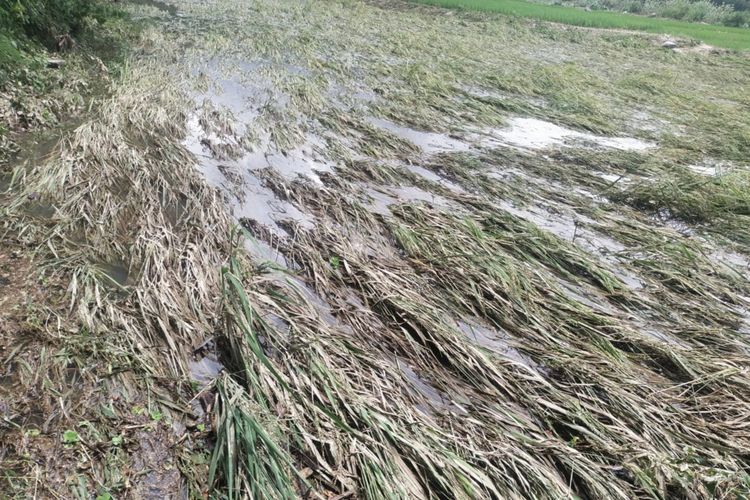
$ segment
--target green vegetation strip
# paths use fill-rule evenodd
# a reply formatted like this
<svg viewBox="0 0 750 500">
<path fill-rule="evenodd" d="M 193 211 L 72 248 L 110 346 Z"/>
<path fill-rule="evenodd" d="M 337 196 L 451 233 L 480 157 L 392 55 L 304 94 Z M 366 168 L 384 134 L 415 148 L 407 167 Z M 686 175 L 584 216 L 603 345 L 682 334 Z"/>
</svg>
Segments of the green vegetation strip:
<svg viewBox="0 0 750 500">
<path fill-rule="evenodd" d="M 742 50 L 750 49 L 750 30 L 742 28 L 734 28 L 700 24 L 657 18 L 650 18 L 630 14 L 601 11 L 588 12 L 577 8 L 535 4 L 520 0 L 415 0 L 421 3 L 444 7 L 493 12 L 512 16 L 525 17 L 585 27 L 623 29 L 665 34 L 693 38 L 708 44 L 729 49 Z"/>
</svg>

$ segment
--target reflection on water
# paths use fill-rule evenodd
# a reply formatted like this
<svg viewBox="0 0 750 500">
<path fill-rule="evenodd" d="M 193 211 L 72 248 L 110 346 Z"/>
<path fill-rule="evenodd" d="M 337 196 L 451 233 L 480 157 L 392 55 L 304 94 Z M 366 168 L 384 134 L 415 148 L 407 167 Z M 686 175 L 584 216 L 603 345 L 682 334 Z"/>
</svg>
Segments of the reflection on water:
<svg viewBox="0 0 750 500">
<path fill-rule="evenodd" d="M 383 129 L 400 138 L 415 145 L 426 154 L 433 154 L 443 152 L 450 152 L 465 151 L 471 148 L 469 144 L 444 134 L 416 130 L 381 118 L 372 117 L 368 117 L 367 121 L 375 127 Z"/>
<path fill-rule="evenodd" d="M 497 329 L 482 324 L 481 320 L 477 318 L 464 318 L 456 321 L 458 328 L 470 341 L 491 351 L 509 360 L 519 364 L 536 372 L 539 372 L 539 365 L 516 349 L 510 345 L 511 339 L 510 335 Z"/>
<path fill-rule="evenodd" d="M 198 383 L 205 385 L 213 381 L 221 372 L 224 368 L 223 364 L 216 358 L 214 354 L 210 353 L 205 356 L 197 360 L 190 361 L 189 366 L 191 378 Z"/>
<path fill-rule="evenodd" d="M 508 127 L 483 132 L 481 142 L 488 146 L 501 146 L 508 145 L 526 149 L 542 149 L 554 146 L 574 145 L 583 146 L 590 145 L 597 147 L 616 149 L 630 151 L 642 151 L 654 147 L 654 145 L 635 138 L 623 137 L 607 137 L 571 130 L 540 119 L 517 117 L 509 120 Z"/>
<path fill-rule="evenodd" d="M 429 192 L 415 186 L 379 186 L 374 188 L 366 185 L 360 185 L 368 199 L 365 204 L 372 212 L 384 216 L 391 216 L 390 206 L 411 202 L 425 202 L 431 205 L 439 207 L 447 207 L 451 205 L 450 201 L 440 195 Z"/>
</svg>

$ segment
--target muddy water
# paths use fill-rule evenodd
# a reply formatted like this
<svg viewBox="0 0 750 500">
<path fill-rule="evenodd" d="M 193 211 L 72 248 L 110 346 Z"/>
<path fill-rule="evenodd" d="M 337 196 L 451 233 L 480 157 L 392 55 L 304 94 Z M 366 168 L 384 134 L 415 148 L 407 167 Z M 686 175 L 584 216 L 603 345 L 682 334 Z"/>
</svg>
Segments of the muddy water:
<svg viewBox="0 0 750 500">
<path fill-rule="evenodd" d="M 129 283 L 130 275 L 130 271 L 127 265 L 123 262 L 103 262 L 96 265 L 96 268 L 114 285 L 124 286 Z"/>
<path fill-rule="evenodd" d="M 416 130 L 381 118 L 368 117 L 368 123 L 382 129 L 416 146 L 426 155 L 448 152 L 463 152 L 479 147 L 511 147 L 530 150 L 540 150 L 556 146 L 587 147 L 594 149 L 614 149 L 626 151 L 642 151 L 655 147 L 653 143 L 630 137 L 606 137 L 565 128 L 550 122 L 528 117 L 512 117 L 506 127 L 489 129 L 476 131 L 462 139 L 443 134 Z"/>
<path fill-rule="evenodd" d="M 185 143 L 198 160 L 199 167 L 209 183 L 223 192 L 235 218 L 260 223 L 281 239 L 289 236 L 281 223 L 290 219 L 305 228 L 312 228 L 315 219 L 280 197 L 263 182 L 263 172 L 271 171 L 287 181 L 308 182 L 313 190 L 323 187 L 320 174 L 334 174 L 336 164 L 328 158 L 326 141 L 311 126 L 306 128 L 304 140 L 289 148 L 279 148 L 262 123 L 261 108 L 270 106 L 281 109 L 288 105 L 288 99 L 270 87 L 271 82 L 262 75 L 270 63 L 266 61 L 246 63 L 227 75 L 214 60 L 196 70 L 196 76 L 209 80 L 202 90 L 193 90 L 197 109 L 209 105 L 231 121 L 232 125 L 222 134 L 204 123 L 205 115 L 195 114 L 188 123 L 189 134 Z M 420 160 L 442 153 L 468 152 L 487 146 L 532 149 L 571 145 L 632 150 L 646 149 L 652 145 L 630 138 L 606 138 L 569 130 L 549 123 L 527 118 L 511 119 L 508 127 L 461 139 L 444 134 L 418 130 L 383 119 L 368 117 L 369 124 L 417 147 L 420 152 L 410 161 L 399 161 L 399 165 L 428 183 L 438 185 L 456 193 L 465 193 L 461 186 L 420 165 Z M 616 242 L 587 228 L 595 222 L 572 211 L 553 213 L 541 207 L 517 207 L 509 203 L 502 208 L 564 239 L 600 255 L 617 253 L 624 248 Z M 406 185 L 385 186 L 362 183 L 354 186 L 362 193 L 358 201 L 371 211 L 384 217 L 392 217 L 394 207 L 404 202 L 424 203 L 441 210 L 458 211 L 460 206 L 442 196 L 416 186 Z M 276 272 L 277 284 L 302 298 L 313 308 L 320 319 L 330 326 L 346 331 L 347 327 L 338 321 L 328 300 L 318 294 L 300 279 L 288 274 L 289 264 L 279 252 L 263 241 L 247 241 L 245 249 L 260 262 L 268 262 L 284 270 Z M 455 325 L 469 341 L 537 374 L 544 371 L 511 345 L 509 336 L 483 324 L 476 318 L 462 318 Z M 397 364 L 416 392 L 430 402 L 431 406 L 444 410 L 464 411 L 429 381 L 419 376 L 411 365 L 404 361 Z M 215 358 L 203 357 L 193 362 L 190 367 L 195 380 L 205 384 L 218 374 L 222 367 Z M 570 299 L 606 313 L 614 314 L 609 308 L 588 299 L 585 292 L 564 288 Z M 211 144 L 235 148 L 240 152 L 233 158 L 218 158 Z M 623 271 L 620 278 L 634 289 L 643 285 L 637 278 Z M 254 139 L 250 147 L 242 141 L 248 132 Z M 284 330 L 283 320 L 275 321 L 281 334 Z"/>
<path fill-rule="evenodd" d="M 452 206 L 458 208 L 448 200 L 437 194 L 429 192 L 414 186 L 394 186 L 382 187 L 384 186 L 373 187 L 363 184 L 359 186 L 365 194 L 366 198 L 363 202 L 365 206 L 373 212 L 382 216 L 388 216 L 392 215 L 392 207 L 399 204 L 404 203 L 423 202 L 431 206 L 447 208 Z"/>
<path fill-rule="evenodd" d="M 467 413 L 466 409 L 462 406 L 469 404 L 469 400 L 456 401 L 457 396 L 452 397 L 448 394 L 440 390 L 431 382 L 426 378 L 418 374 L 415 369 L 409 362 L 402 358 L 396 358 L 395 362 L 403 375 L 417 394 L 422 396 L 427 400 L 429 407 L 421 404 L 415 405 L 418 410 L 427 415 L 433 415 L 433 409 L 438 410 L 456 413 Z"/>
<path fill-rule="evenodd" d="M 613 316 L 617 316 L 617 310 L 608 303 L 606 299 L 594 291 L 575 284 L 567 280 L 558 279 L 558 290 L 562 292 L 571 302 L 584 305 L 591 309 L 600 313 Z"/>
<path fill-rule="evenodd" d="M 742 322 L 739 329 L 739 332 L 746 335 L 750 335 L 750 309 L 745 309 L 747 310 L 744 310 Z"/>
<path fill-rule="evenodd" d="M 370 117 L 366 120 L 373 126 L 383 129 L 396 136 L 416 146 L 427 155 L 443 152 L 449 152 L 466 151 L 470 149 L 470 145 L 463 141 L 451 137 L 445 134 L 431 132 L 421 131 L 397 124 L 386 119 Z"/>
<path fill-rule="evenodd" d="M 532 360 L 510 345 L 511 337 L 508 333 L 498 331 L 499 330 L 486 325 L 478 318 L 464 318 L 456 321 L 457 327 L 470 341 L 495 353 L 513 362 L 524 366 L 534 371 L 538 371 L 539 366 Z"/>
<path fill-rule="evenodd" d="M 209 354 L 189 363 L 191 378 L 195 381 L 203 385 L 208 384 L 218 377 L 224 367 L 214 354 Z"/>
<path fill-rule="evenodd" d="M 611 174 L 604 172 L 592 172 L 592 174 L 606 181 L 612 185 L 616 183 L 624 183 L 628 180 L 621 174 Z"/>
<path fill-rule="evenodd" d="M 732 170 L 733 166 L 728 162 L 724 162 L 707 159 L 698 164 L 690 165 L 687 168 L 694 173 L 709 177 L 719 176 Z"/>
<path fill-rule="evenodd" d="M 553 234 L 563 240 L 573 243 L 593 253 L 616 253 L 622 251 L 625 247 L 618 242 L 602 234 L 592 231 L 589 227 L 595 226 L 596 222 L 590 218 L 564 206 L 558 206 L 555 212 L 545 206 L 539 205 L 519 206 L 507 201 L 499 202 L 499 208 L 540 228 Z"/>
<path fill-rule="evenodd" d="M 447 188 L 452 191 L 458 193 L 465 193 L 466 191 L 459 185 L 441 176 L 430 170 L 415 164 L 409 163 L 404 167 L 409 171 L 422 178 L 429 181 L 440 185 Z"/>
<path fill-rule="evenodd" d="M 44 163 L 53 152 L 62 138 L 71 133 L 81 124 L 82 117 L 75 117 L 64 123 L 51 129 L 30 133 L 25 137 L 19 152 L 10 158 L 9 164 L 17 167 L 22 173 L 31 169 Z M 0 195 L 7 192 L 12 187 L 13 175 L 13 170 L 9 168 L 6 170 L 0 170 Z M 36 200 L 36 195 L 32 193 L 32 201 Z"/>
<path fill-rule="evenodd" d="M 318 174 L 325 173 L 331 173 L 334 164 L 328 160 L 320 153 L 325 149 L 320 138 L 308 136 L 308 142 L 302 145 L 296 147 L 289 151 L 277 152 L 270 154 L 263 154 L 265 163 L 288 180 L 294 180 L 299 177 L 314 181 L 319 186 L 323 184 Z"/>
<path fill-rule="evenodd" d="M 248 218 L 260 222 L 273 230 L 278 235 L 283 236 L 287 234 L 280 224 L 280 221 L 291 220 L 305 228 L 312 228 L 312 217 L 302 212 L 290 203 L 279 199 L 270 188 L 266 187 L 261 180 L 249 173 L 244 173 L 244 196 L 234 207 L 234 215 L 239 218 Z"/>
<path fill-rule="evenodd" d="M 555 146 L 587 146 L 595 148 L 605 148 L 632 151 L 642 151 L 654 147 L 653 144 L 633 138 L 625 137 L 606 137 L 577 131 L 565 128 L 549 122 L 533 118 L 516 117 L 509 120 L 507 127 L 483 132 L 480 142 L 487 146 L 509 146 L 534 150 L 543 149 Z"/>
<path fill-rule="evenodd" d="M 283 269 L 289 268 L 290 264 L 279 249 L 274 248 L 264 241 L 252 238 L 246 238 L 244 242 L 245 249 L 249 254 L 257 257 L 259 261 L 274 264 Z"/>
<path fill-rule="evenodd" d="M 285 223 L 290 221 L 304 229 L 312 229 L 315 219 L 276 193 L 264 180 L 269 175 L 277 176 L 287 182 L 298 181 L 309 184 L 312 190 L 324 187 L 319 174 L 333 172 L 334 163 L 326 158 L 324 140 L 309 130 L 302 141 L 291 147 L 280 147 L 263 120 L 263 113 L 272 108 L 276 112 L 285 108 L 289 102 L 289 98 L 277 90 L 268 75 L 277 71 L 305 75 L 306 69 L 290 65 L 273 66 L 269 61 L 231 62 L 212 59 L 204 63 L 194 64 L 193 75 L 202 83 L 191 88 L 196 110 L 188 121 L 188 134 L 183 144 L 195 155 L 199 169 L 210 185 L 221 191 L 234 218 L 244 226 L 261 225 L 281 241 L 289 237 Z M 289 297 L 298 297 L 313 310 L 319 319 L 330 326 L 346 332 L 348 327 L 337 320 L 328 301 L 292 273 L 294 265 L 266 240 L 246 238 L 245 249 L 260 264 L 270 264 L 269 274 L 275 284 Z M 215 356 L 208 354 L 194 360 L 190 367 L 193 379 L 204 384 L 216 377 L 223 367 Z M 270 314 L 264 318 L 282 336 L 288 328 L 286 321 Z M 234 154 L 226 157 L 216 153 L 229 148 Z"/>
<path fill-rule="evenodd" d="M 252 153 L 246 154 L 236 160 L 218 160 L 213 158 L 202 143 L 205 137 L 197 123 L 195 116 L 189 123 L 189 134 L 185 142 L 186 146 L 197 158 L 199 167 L 209 184 L 224 192 L 231 210 L 237 220 L 247 218 L 261 223 L 279 236 L 287 234 L 279 223 L 284 220 L 292 220 L 305 227 L 310 227 L 312 219 L 289 202 L 279 199 L 270 188 L 265 185 L 262 180 L 253 173 L 261 167 L 268 168 L 268 164 L 258 162 L 259 155 Z"/>
<path fill-rule="evenodd" d="M 549 232 L 562 239 L 570 242 L 591 255 L 598 257 L 617 278 L 629 289 L 635 291 L 646 288 L 645 282 L 634 272 L 626 267 L 620 254 L 626 250 L 625 245 L 606 235 L 601 228 L 594 230 L 599 226 L 595 221 L 572 210 L 560 210 L 554 213 L 541 206 L 520 207 L 508 202 L 502 202 L 498 205 L 504 210 L 535 225 L 539 228 Z M 582 296 L 580 301 L 584 303 L 591 301 Z"/>
</svg>

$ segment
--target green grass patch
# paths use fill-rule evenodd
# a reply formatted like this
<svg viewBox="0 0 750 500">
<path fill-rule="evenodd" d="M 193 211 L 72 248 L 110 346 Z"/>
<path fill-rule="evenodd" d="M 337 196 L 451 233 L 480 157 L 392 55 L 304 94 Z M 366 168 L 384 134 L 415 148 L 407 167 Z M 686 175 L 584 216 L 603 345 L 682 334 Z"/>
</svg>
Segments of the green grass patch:
<svg viewBox="0 0 750 500">
<path fill-rule="evenodd" d="M 46 51 L 69 52 L 75 49 L 89 52 L 107 61 L 121 57 L 126 47 L 125 39 L 127 34 L 124 12 L 110 2 L 102 0 L 37 0 L 26 2 L 17 2 L 10 0 L 0 0 L 0 86 L 11 80 L 26 80 L 26 70 L 30 69 L 34 59 L 44 59 Z"/>
<path fill-rule="evenodd" d="M 714 46 L 738 50 L 750 50 L 750 30 L 742 28 L 724 27 L 657 18 L 651 18 L 629 14 L 603 11 L 585 11 L 577 8 L 536 4 L 520 0 L 415 0 L 419 2 L 442 7 L 493 12 L 511 16 L 524 17 L 585 27 L 633 30 L 692 38 Z"/>
</svg>

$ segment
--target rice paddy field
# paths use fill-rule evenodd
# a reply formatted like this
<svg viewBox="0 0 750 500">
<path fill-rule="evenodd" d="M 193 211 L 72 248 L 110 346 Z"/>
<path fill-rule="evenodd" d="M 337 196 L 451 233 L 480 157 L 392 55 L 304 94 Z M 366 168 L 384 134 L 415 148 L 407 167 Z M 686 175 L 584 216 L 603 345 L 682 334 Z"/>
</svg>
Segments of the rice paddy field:
<svg viewBox="0 0 750 500">
<path fill-rule="evenodd" d="M 652 498 L 730 499 L 750 497 L 750 261 L 750 57 L 730 50 L 664 49 L 655 35 L 567 26 L 485 12 L 457 11 L 396 1 L 268 0 L 178 0 L 123 4 L 133 19 L 145 26 L 125 66 L 90 103 L 81 121 L 28 140 L 1 175 L 3 243 L 0 250 L 0 489 L 2 498 Z"/>
</svg>

